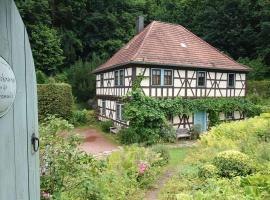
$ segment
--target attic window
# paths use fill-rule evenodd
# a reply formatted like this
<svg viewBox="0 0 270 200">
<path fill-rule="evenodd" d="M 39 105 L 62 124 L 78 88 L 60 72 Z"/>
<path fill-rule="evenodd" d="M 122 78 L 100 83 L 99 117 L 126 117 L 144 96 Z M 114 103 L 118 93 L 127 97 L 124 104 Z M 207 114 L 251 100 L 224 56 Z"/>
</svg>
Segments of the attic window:
<svg viewBox="0 0 270 200">
<path fill-rule="evenodd" d="M 187 48 L 187 45 L 184 43 L 180 43 L 181 47 L 186 48 Z"/>
</svg>

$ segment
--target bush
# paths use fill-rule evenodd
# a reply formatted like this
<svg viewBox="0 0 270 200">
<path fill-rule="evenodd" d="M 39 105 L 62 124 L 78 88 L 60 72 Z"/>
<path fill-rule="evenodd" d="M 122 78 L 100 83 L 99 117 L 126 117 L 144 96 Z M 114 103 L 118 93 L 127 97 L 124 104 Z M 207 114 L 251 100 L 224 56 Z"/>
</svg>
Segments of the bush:
<svg viewBox="0 0 270 200">
<path fill-rule="evenodd" d="M 110 127 L 113 127 L 114 125 L 112 121 L 110 120 L 105 120 L 107 121 L 102 121 L 100 122 L 100 126 L 103 132 L 109 133 L 110 131 Z"/>
<path fill-rule="evenodd" d="M 176 131 L 171 124 L 167 123 L 165 123 L 163 127 L 161 129 L 160 135 L 161 139 L 165 142 L 169 142 L 172 143 L 176 142 Z"/>
<path fill-rule="evenodd" d="M 73 116 L 72 115 L 73 97 L 70 85 L 66 84 L 40 84 L 37 86 L 38 96 L 38 104 L 39 118 L 40 120 L 44 120 L 48 115 L 56 115 L 65 119 L 69 119 Z"/>
<path fill-rule="evenodd" d="M 42 71 L 38 70 L 36 72 L 36 76 L 37 84 L 43 84 L 47 83 L 47 80 L 48 78 Z"/>
<path fill-rule="evenodd" d="M 170 157 L 170 155 L 167 147 L 163 145 L 156 145 L 152 147 L 152 151 L 156 152 L 155 153 L 159 154 L 162 159 L 161 161 L 157 163 L 160 167 L 161 166 L 168 164 Z"/>
<path fill-rule="evenodd" d="M 71 120 L 69 121 L 74 125 L 81 125 L 86 124 L 88 120 L 87 117 L 88 112 L 85 108 L 84 110 L 79 110 L 73 111 Z"/>
<path fill-rule="evenodd" d="M 254 170 L 252 166 L 251 165 L 251 161 L 247 155 L 242 153 L 238 151 L 230 150 L 221 152 L 215 157 L 213 162 L 215 166 L 216 166 L 218 170 L 218 174 L 223 177 L 231 178 L 237 176 L 245 176 L 251 174 Z"/>
<path fill-rule="evenodd" d="M 205 164 L 207 165 L 202 165 L 204 166 L 199 167 L 198 176 L 201 178 L 210 178 L 214 177 L 218 174 L 218 170 L 217 170 L 216 166 L 215 166 L 211 164 Z"/>
<path fill-rule="evenodd" d="M 118 135 L 119 139 L 122 144 L 128 144 L 139 143 L 140 137 L 133 129 L 129 127 L 130 128 L 124 128 L 119 131 Z"/>
</svg>

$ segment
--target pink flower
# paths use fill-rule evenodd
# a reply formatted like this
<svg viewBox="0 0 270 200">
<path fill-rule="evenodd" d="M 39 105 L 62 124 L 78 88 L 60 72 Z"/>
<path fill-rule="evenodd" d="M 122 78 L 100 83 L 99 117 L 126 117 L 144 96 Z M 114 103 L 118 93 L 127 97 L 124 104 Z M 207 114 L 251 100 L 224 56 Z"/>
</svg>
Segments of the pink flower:
<svg viewBox="0 0 270 200">
<path fill-rule="evenodd" d="M 138 165 L 138 170 L 140 175 L 141 173 L 141 175 L 145 173 L 145 172 L 148 168 L 148 167 L 147 163 L 143 162 L 140 162 Z"/>
<path fill-rule="evenodd" d="M 42 197 L 46 199 L 50 199 L 51 197 L 50 193 L 46 192 L 43 191 L 42 193 Z"/>
</svg>

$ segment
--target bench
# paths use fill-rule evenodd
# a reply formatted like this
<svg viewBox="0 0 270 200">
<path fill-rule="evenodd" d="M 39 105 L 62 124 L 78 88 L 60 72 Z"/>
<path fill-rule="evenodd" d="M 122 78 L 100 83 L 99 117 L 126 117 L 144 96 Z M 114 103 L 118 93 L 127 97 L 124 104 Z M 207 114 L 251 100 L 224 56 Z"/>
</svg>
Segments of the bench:
<svg viewBox="0 0 270 200">
<path fill-rule="evenodd" d="M 190 131 L 186 128 L 178 128 L 176 131 L 176 133 L 177 139 L 182 138 L 187 138 L 191 139 L 191 135 Z"/>
<path fill-rule="evenodd" d="M 121 129 L 121 127 L 116 126 L 114 127 L 110 127 L 110 133 L 117 134 Z"/>
</svg>

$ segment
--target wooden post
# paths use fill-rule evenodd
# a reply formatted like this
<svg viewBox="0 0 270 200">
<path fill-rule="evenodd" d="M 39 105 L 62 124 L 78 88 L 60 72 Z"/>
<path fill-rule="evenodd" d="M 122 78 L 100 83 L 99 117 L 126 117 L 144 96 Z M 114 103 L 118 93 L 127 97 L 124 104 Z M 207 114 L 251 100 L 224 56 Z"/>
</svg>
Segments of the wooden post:
<svg viewBox="0 0 270 200">
<path fill-rule="evenodd" d="M 37 101 L 35 72 L 34 67 L 34 63 L 26 30 L 15 4 L 12 0 L 0 0 L 0 109 L 0 185 L 0 200 L 36 200 L 40 199 L 39 184 L 39 167 L 38 152 L 33 151 L 32 140 L 32 135 L 38 136 Z M 13 76 L 10 70 L 13 71 L 15 82 L 13 81 Z M 13 102 L 12 94 L 15 98 Z"/>
</svg>

